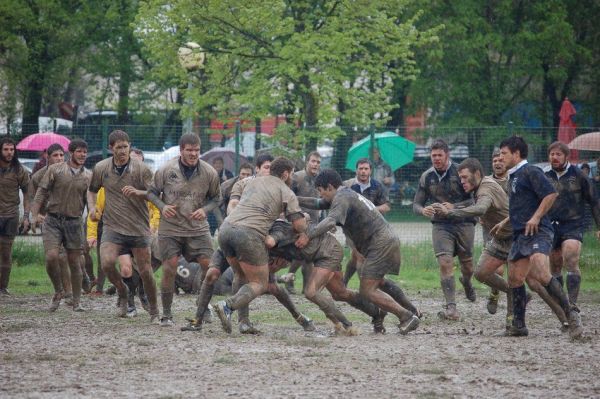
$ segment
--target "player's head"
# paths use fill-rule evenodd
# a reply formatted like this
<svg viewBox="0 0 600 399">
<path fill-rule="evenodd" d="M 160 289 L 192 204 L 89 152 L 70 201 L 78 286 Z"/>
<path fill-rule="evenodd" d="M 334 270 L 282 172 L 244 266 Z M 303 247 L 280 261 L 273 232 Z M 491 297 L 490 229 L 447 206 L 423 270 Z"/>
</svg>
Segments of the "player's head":
<svg viewBox="0 0 600 399">
<path fill-rule="evenodd" d="M 320 196 L 326 201 L 331 202 L 336 193 L 338 188 L 342 185 L 342 179 L 338 172 L 333 169 L 328 168 L 321 171 L 317 176 L 315 180 L 315 186 L 319 192 Z"/>
<path fill-rule="evenodd" d="M 271 164 L 272 163 L 274 159 L 272 155 L 268 154 L 262 154 L 258 156 L 257 155 L 256 162 L 255 172 L 257 176 L 266 176 L 270 174 L 270 170 Z"/>
<path fill-rule="evenodd" d="M 562 171 L 564 170 L 569 159 L 570 150 L 567 145 L 559 141 L 556 141 L 548 146 L 548 161 L 551 165 L 552 169 L 558 171 Z"/>
<path fill-rule="evenodd" d="M 69 142 L 68 149 L 70 157 L 69 162 L 73 165 L 77 167 L 83 166 L 87 157 L 88 147 L 88 143 L 81 139 L 74 139 Z"/>
<path fill-rule="evenodd" d="M 215 157 L 212 162 L 212 165 L 215 170 L 220 173 L 224 168 L 224 159 L 220 156 L 216 157 Z"/>
<path fill-rule="evenodd" d="M 527 159 L 528 153 L 528 147 L 526 143 L 522 137 L 518 136 L 513 136 L 503 140 L 500 144 L 500 151 L 506 168 L 510 169 L 516 165 L 523 160 Z"/>
<path fill-rule="evenodd" d="M 308 154 L 306 164 L 306 170 L 311 176 L 315 176 L 319 173 L 320 169 L 321 161 L 321 156 L 318 151 L 313 151 Z"/>
<path fill-rule="evenodd" d="M 50 165 L 63 162 L 64 160 L 64 151 L 63 147 L 59 144 L 58 143 L 54 143 L 48 147 L 46 151 L 47 155 L 48 165 Z"/>
<path fill-rule="evenodd" d="M 253 166 L 250 163 L 246 162 L 242 164 L 241 165 L 238 172 L 238 174 L 240 179 L 243 179 L 252 175 L 253 170 Z"/>
<path fill-rule="evenodd" d="M 492 157 L 492 167 L 494 176 L 499 177 L 504 177 L 506 173 L 507 170 L 504 164 L 504 161 L 499 148 L 493 150 Z"/>
<path fill-rule="evenodd" d="M 479 186 L 484 175 L 483 167 L 478 159 L 474 158 L 467 158 L 460 163 L 458 167 L 458 173 L 464 190 L 468 193 L 476 190 Z"/>
<path fill-rule="evenodd" d="M 9 164 L 13 166 L 18 166 L 19 164 L 17 151 L 15 142 L 9 137 L 4 137 L 0 139 L 0 146 L 1 150 L 0 159 L 4 162 Z"/>
<path fill-rule="evenodd" d="M 271 162 L 270 171 L 270 175 L 277 177 L 283 180 L 286 184 L 291 185 L 291 176 L 294 170 L 294 163 L 287 158 L 283 157 L 278 157 Z"/>
<path fill-rule="evenodd" d="M 437 139 L 433 141 L 430 147 L 430 156 L 432 163 L 433 167 L 438 171 L 445 171 L 448 165 L 449 157 L 449 146 L 443 139 Z"/>
<path fill-rule="evenodd" d="M 200 151 L 201 145 L 200 138 L 195 134 L 191 133 L 187 133 L 182 135 L 179 141 L 180 153 L 180 157 L 181 161 L 184 165 L 191 166 L 195 166 L 198 164 L 200 157 Z"/>
<path fill-rule="evenodd" d="M 138 148 L 131 148 L 130 152 L 130 156 L 132 159 L 136 159 L 143 162 L 144 160 L 144 154 L 142 150 Z"/>
<path fill-rule="evenodd" d="M 356 163 L 356 179 L 363 184 L 368 182 L 371 175 L 372 168 L 371 167 L 371 161 L 367 158 L 360 158 Z"/>
<path fill-rule="evenodd" d="M 115 130 L 110 133 L 109 138 L 109 147 L 113 153 L 113 158 L 115 162 L 119 165 L 123 165 L 129 161 L 130 143 L 130 139 L 128 135 L 125 131 L 121 130 Z"/>
<path fill-rule="evenodd" d="M 583 163 L 581 167 L 582 172 L 583 172 L 586 177 L 590 177 L 590 173 L 591 169 L 589 164 L 587 163 Z"/>
</svg>

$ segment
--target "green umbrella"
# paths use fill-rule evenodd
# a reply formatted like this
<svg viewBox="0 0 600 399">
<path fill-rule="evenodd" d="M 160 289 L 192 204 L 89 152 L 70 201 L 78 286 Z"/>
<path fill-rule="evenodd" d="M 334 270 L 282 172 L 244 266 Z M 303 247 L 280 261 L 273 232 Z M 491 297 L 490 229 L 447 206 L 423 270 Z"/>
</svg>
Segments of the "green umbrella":
<svg viewBox="0 0 600 399">
<path fill-rule="evenodd" d="M 414 153 L 416 144 L 400 136 L 393 132 L 383 132 L 374 135 L 375 146 L 379 149 L 381 157 L 391 168 L 393 171 L 413 161 Z M 370 135 L 357 142 L 349 149 L 345 168 L 351 170 L 355 170 L 357 161 L 362 158 L 369 158 L 369 152 L 371 145 L 371 139 Z"/>
</svg>

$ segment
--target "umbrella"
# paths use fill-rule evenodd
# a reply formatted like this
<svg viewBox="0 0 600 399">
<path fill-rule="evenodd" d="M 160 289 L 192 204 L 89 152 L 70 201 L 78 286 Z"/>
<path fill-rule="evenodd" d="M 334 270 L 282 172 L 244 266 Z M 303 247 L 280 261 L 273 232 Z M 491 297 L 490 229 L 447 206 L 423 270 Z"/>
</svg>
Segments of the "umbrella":
<svg viewBox="0 0 600 399">
<path fill-rule="evenodd" d="M 600 151 L 600 132 L 593 132 L 578 136 L 568 144 L 569 148 L 573 150 L 598 151 Z"/>
<path fill-rule="evenodd" d="M 201 155 L 202 160 L 211 164 L 215 158 L 219 157 L 223 158 L 224 164 L 224 168 L 230 170 L 236 174 L 235 166 L 236 152 L 228 148 L 222 147 L 215 147 Z M 248 161 L 243 155 L 239 154 L 239 165 Z"/>
<path fill-rule="evenodd" d="M 383 133 L 378 133 L 374 135 L 375 145 L 380 151 L 381 158 L 391 167 L 392 172 L 407 164 L 412 163 L 416 144 L 400 136 L 393 132 L 385 132 Z M 354 144 L 348 152 L 345 168 L 350 170 L 354 170 L 356 166 L 356 162 L 361 158 L 368 158 L 371 144 L 370 136 L 367 136 Z"/>
<path fill-rule="evenodd" d="M 568 144 L 575 138 L 576 134 L 575 130 L 576 126 L 572 119 L 572 117 L 576 115 L 576 111 L 574 107 L 567 97 L 565 97 L 560 110 L 559 115 L 560 120 L 559 124 L 558 135 L 557 139 L 562 142 Z M 571 159 L 578 159 L 578 152 L 573 150 L 572 149 L 570 156 Z"/>
<path fill-rule="evenodd" d="M 33 134 L 26 137 L 17 144 L 17 150 L 26 151 L 44 151 L 51 145 L 57 143 L 61 145 L 66 152 L 68 146 L 70 142 L 70 139 L 66 137 L 56 133 L 50 132 L 41 132 L 39 133 Z"/>
</svg>

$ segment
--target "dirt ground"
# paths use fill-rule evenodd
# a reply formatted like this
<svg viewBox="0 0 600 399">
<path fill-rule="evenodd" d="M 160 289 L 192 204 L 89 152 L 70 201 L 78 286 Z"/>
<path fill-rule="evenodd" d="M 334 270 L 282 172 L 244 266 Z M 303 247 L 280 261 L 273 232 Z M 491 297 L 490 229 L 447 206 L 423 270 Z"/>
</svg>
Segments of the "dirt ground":
<svg viewBox="0 0 600 399">
<path fill-rule="evenodd" d="M 176 328 L 166 328 L 151 324 L 145 311 L 132 320 L 115 318 L 115 297 L 85 298 L 82 303 L 91 310 L 86 313 L 74 313 L 63 306 L 54 314 L 46 312 L 49 297 L 0 297 L 0 398 L 111 397 L 181 398 L 186 397 L 215 398 L 359 398 L 498 397 L 507 398 L 538 397 L 600 397 L 600 358 L 598 354 L 600 323 L 600 295 L 582 297 L 581 306 L 587 339 L 572 343 L 567 334 L 560 333 L 558 322 L 537 297 L 530 303 L 527 316 L 530 336 L 526 338 L 504 338 L 492 336 L 503 327 L 504 302 L 495 316 L 485 311 L 485 292 L 481 291 L 475 304 L 459 299 L 463 322 L 438 321 L 436 314 L 440 308 L 438 293 L 409 293 L 426 315 L 419 329 L 407 336 L 398 335 L 392 315 L 386 319 L 387 335 L 373 335 L 368 318 L 345 305 L 340 306 L 361 329 L 361 335 L 354 337 L 334 337 L 329 335 L 331 328 L 314 306 L 299 296 L 293 297 L 301 310 L 316 320 L 317 332 L 303 332 L 271 297 L 260 297 L 251 306 L 252 315 L 262 332 L 259 336 L 241 336 L 236 330 L 229 336 L 222 331 L 217 320 L 196 333 L 178 331 L 185 318 L 194 314 L 194 296 L 180 296 L 175 299 Z"/>
</svg>

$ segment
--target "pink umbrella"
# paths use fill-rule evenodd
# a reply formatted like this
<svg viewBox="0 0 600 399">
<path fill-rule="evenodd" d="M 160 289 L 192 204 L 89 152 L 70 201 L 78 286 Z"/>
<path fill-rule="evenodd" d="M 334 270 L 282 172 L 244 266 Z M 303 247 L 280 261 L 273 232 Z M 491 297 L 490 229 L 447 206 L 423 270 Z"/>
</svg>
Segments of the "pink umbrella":
<svg viewBox="0 0 600 399">
<path fill-rule="evenodd" d="M 593 132 L 578 136 L 567 145 L 573 150 L 598 151 L 600 151 L 600 132 Z"/>
<path fill-rule="evenodd" d="M 39 133 L 33 134 L 26 137 L 17 144 L 17 150 L 26 151 L 44 151 L 51 145 L 57 143 L 61 145 L 66 152 L 68 146 L 70 142 L 70 139 L 66 137 L 56 133 L 50 132 L 41 132 Z"/>
<path fill-rule="evenodd" d="M 575 130 L 576 126 L 572 119 L 572 117 L 576 115 L 576 111 L 574 107 L 567 97 L 565 97 L 560 110 L 559 115 L 560 120 L 559 124 L 558 135 L 558 141 L 568 144 L 575 138 L 576 134 Z M 574 160 L 578 159 L 578 151 L 572 150 L 570 155 L 570 159 Z"/>
</svg>

